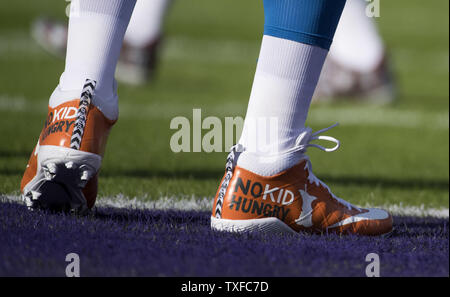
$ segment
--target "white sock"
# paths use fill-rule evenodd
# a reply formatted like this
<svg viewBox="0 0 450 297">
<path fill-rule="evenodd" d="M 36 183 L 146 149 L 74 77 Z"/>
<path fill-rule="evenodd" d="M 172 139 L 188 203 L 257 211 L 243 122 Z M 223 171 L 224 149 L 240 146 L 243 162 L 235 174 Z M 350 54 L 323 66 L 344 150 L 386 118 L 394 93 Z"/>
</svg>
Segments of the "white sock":
<svg viewBox="0 0 450 297">
<path fill-rule="evenodd" d="M 294 146 L 297 138 L 304 128 L 311 100 L 325 59 L 327 54 L 327 50 L 317 47 L 280 38 L 265 35 L 263 39 L 243 130 L 239 143 L 245 147 L 245 151 L 238 158 L 237 165 L 261 175 L 272 175 L 295 165 L 301 158 L 301 154 L 279 154 Z"/>
<path fill-rule="evenodd" d="M 124 35 L 136 0 L 72 0 L 70 10 L 66 63 L 64 72 L 61 76 L 59 84 L 51 96 L 49 105 L 53 107 L 72 99 L 79 97 L 86 78 L 97 80 L 93 104 L 99 108 L 108 119 L 115 120 L 118 116 L 118 99 L 114 74 Z"/>
<path fill-rule="evenodd" d="M 379 64 L 383 58 L 384 46 L 377 30 L 376 25 L 372 18 L 366 16 L 365 11 L 367 2 L 363 0 L 347 0 L 329 52 L 329 56 L 342 65 L 359 72 L 369 72 L 374 70 Z"/>
<path fill-rule="evenodd" d="M 137 2 L 125 35 L 125 42 L 135 47 L 144 47 L 156 39 L 161 35 L 162 27 L 167 8 L 170 1 L 168 0 L 138 0 Z"/>
</svg>

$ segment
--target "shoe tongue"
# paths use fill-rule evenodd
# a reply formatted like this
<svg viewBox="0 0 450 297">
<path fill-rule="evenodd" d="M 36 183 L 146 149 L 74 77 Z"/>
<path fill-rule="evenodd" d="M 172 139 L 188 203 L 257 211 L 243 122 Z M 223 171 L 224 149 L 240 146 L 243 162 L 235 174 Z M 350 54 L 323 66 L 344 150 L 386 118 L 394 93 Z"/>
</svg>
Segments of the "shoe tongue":
<svg viewBox="0 0 450 297">
<path fill-rule="evenodd" d="M 308 161 L 309 160 L 307 156 L 305 155 L 303 155 L 301 159 L 298 161 L 297 161 L 295 165 L 290 168 L 291 170 L 295 171 L 298 178 L 307 179 L 308 179 L 308 174 L 309 170 Z"/>
</svg>

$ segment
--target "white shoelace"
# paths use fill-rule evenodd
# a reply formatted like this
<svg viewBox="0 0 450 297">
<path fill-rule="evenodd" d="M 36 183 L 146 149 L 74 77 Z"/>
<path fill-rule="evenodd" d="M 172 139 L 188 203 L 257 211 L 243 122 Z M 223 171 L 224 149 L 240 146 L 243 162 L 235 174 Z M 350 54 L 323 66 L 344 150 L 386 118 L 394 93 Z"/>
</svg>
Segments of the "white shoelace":
<svg viewBox="0 0 450 297">
<path fill-rule="evenodd" d="M 305 153 L 308 147 L 315 147 L 323 151 L 327 152 L 331 152 L 335 151 L 340 147 L 340 143 L 337 139 L 330 136 L 318 135 L 329 130 L 337 126 L 339 124 L 335 122 L 335 124 L 327 128 L 322 129 L 313 133 L 311 128 L 307 127 L 297 138 L 294 147 L 286 151 L 285 153 L 298 152 Z M 323 146 L 317 144 L 309 143 L 315 140 L 324 140 L 333 142 L 337 145 L 331 148 L 327 148 Z"/>
</svg>

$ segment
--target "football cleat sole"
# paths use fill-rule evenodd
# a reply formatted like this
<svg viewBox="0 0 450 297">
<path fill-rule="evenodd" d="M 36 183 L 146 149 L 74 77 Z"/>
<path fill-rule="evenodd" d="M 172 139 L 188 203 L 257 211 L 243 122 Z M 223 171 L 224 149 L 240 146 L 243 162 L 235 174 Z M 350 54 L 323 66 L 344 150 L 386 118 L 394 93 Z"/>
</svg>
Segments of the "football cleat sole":
<svg viewBox="0 0 450 297">
<path fill-rule="evenodd" d="M 71 199 L 69 193 L 64 185 L 56 182 L 47 181 L 42 184 L 37 191 L 28 192 L 25 198 L 26 203 L 29 209 L 32 210 L 40 209 L 43 210 L 48 210 L 52 212 L 64 212 L 68 213 L 71 209 Z"/>
<path fill-rule="evenodd" d="M 68 212 L 81 215 L 87 213 L 88 209 L 87 202 L 82 190 L 90 179 L 96 174 L 100 165 L 101 159 L 98 155 L 68 148 L 53 146 L 41 146 L 39 149 L 37 174 L 24 190 L 23 199 L 30 210 L 41 209 L 57 212 Z"/>
</svg>

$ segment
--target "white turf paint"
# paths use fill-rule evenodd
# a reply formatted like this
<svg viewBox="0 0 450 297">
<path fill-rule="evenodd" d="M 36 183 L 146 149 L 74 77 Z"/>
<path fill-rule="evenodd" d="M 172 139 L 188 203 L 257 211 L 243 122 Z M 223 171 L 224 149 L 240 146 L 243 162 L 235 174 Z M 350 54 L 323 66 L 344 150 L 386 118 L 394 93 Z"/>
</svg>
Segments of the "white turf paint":
<svg viewBox="0 0 450 297">
<path fill-rule="evenodd" d="M 219 40 L 203 39 L 172 35 L 166 38 L 164 44 L 164 49 L 161 56 L 161 60 L 178 61 L 187 61 L 205 63 L 210 63 L 245 64 L 255 65 L 257 60 L 260 48 L 260 39 L 251 40 L 225 39 Z M 434 73 L 444 74 L 448 74 L 448 51 L 439 49 L 434 49 L 425 51 L 409 47 L 396 47 L 393 53 L 395 61 L 405 67 L 412 67 L 410 65 L 424 61 L 423 66 L 434 71 Z M 3 56 L 22 58 L 28 56 L 49 56 L 37 44 L 32 38 L 28 31 L 20 30 L 14 30 L 0 36 L 0 55 Z M 423 58 L 419 61 L 416 57 Z"/>
<path fill-rule="evenodd" d="M 309 115 L 308 122 L 309 125 L 328 125 L 331 119 L 336 122 L 339 122 L 341 126 L 366 126 L 387 127 L 410 128 L 425 128 L 433 130 L 449 130 L 449 111 L 434 111 L 402 110 L 385 107 L 370 106 L 340 107 L 313 106 Z M 147 104 L 138 104 L 120 103 L 120 118 L 147 119 L 169 119 L 182 115 L 192 118 L 192 105 L 185 103 L 179 103 L 175 106 L 171 103 L 160 102 L 154 98 Z M 28 99 L 22 96 L 9 96 L 5 94 L 0 94 L 0 111 L 30 112 L 46 114 L 47 110 L 47 100 L 34 100 Z M 245 109 L 244 105 L 231 102 L 225 102 L 203 109 L 206 114 L 222 117 L 240 114 Z"/>
<path fill-rule="evenodd" d="M 193 197 L 183 199 L 167 197 L 162 197 L 156 200 L 152 200 L 142 201 L 142 198 L 129 198 L 121 194 L 111 197 L 100 197 L 97 201 L 96 206 L 101 207 L 109 207 L 133 209 L 150 209 L 171 210 L 169 209 L 182 210 L 211 211 L 212 207 L 213 199 L 212 197 Z M 429 208 L 424 205 L 416 206 L 410 206 L 401 204 L 389 204 L 378 206 L 367 204 L 362 207 L 378 207 L 386 210 L 396 216 L 430 217 L 443 218 L 449 218 L 449 208 Z M 20 196 L 14 195 L 6 195 L 4 196 L 0 196 L 0 201 L 10 201 L 22 203 Z"/>
</svg>

